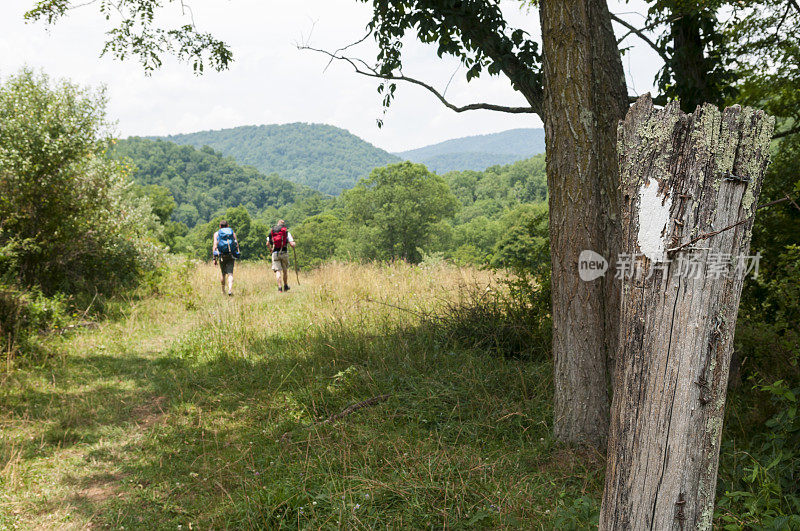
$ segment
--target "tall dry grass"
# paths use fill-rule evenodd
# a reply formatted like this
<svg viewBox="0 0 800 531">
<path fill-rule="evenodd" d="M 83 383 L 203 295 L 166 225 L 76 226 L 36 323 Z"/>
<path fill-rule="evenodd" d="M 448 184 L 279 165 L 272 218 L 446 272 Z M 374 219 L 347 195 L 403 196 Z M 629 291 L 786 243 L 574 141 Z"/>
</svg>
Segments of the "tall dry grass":
<svg viewBox="0 0 800 531">
<path fill-rule="evenodd" d="M 133 301 L 119 320 L 60 339 L 54 347 L 64 352 L 54 365 L 20 374 L 5 388 L 0 413 L 0 526 L 28 528 L 97 526 L 158 529 L 219 528 L 549 528 L 587 525 L 602 484 L 601 466 L 552 451 L 549 366 L 546 362 L 507 359 L 483 348 L 446 341 L 434 317 L 473 290 L 497 289 L 500 280 L 488 272 L 438 265 L 425 268 L 398 264 L 332 264 L 302 275 L 289 293 L 279 293 L 267 264 L 237 264 L 233 298 L 221 295 L 218 270 L 209 264 L 191 265 L 160 283 L 154 295 Z M 335 417 L 350 406 L 377 397 L 388 397 L 343 417 Z M 591 510 L 576 516 L 572 506 L 577 498 Z"/>
</svg>

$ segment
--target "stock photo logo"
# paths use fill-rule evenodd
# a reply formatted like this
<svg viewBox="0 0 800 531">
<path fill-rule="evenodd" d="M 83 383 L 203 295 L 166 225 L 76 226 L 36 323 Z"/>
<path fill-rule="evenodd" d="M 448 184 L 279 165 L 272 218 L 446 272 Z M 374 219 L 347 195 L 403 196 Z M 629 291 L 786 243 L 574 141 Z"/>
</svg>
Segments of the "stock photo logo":
<svg viewBox="0 0 800 531">
<path fill-rule="evenodd" d="M 608 269 L 608 261 L 601 255 L 591 250 L 585 250 L 580 253 L 578 263 L 579 275 L 582 281 L 591 281 L 603 276 Z"/>
</svg>

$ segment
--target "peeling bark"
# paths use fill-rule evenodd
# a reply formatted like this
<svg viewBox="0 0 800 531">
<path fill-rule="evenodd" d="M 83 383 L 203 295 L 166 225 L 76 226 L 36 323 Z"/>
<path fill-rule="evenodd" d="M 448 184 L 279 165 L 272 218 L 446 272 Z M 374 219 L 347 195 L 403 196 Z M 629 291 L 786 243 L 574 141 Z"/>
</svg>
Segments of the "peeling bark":
<svg viewBox="0 0 800 531">
<path fill-rule="evenodd" d="M 605 486 L 600 521 L 600 529 L 711 529 L 719 452 L 733 336 L 744 275 L 732 269 L 736 257 L 748 255 L 754 214 L 767 161 L 774 120 L 760 111 L 734 106 L 721 112 L 711 105 L 700 106 L 692 115 L 685 115 L 674 101 L 662 109 L 655 109 L 648 95 L 643 97 L 631 108 L 619 131 L 622 204 L 623 247 L 626 253 L 639 253 L 640 275 L 622 279 L 621 324 Z M 711 274 L 707 266 L 726 254 L 733 258 L 726 275 Z M 701 274 L 686 276 L 690 255 L 707 267 Z M 653 218 L 664 208 L 670 213 L 659 230 L 652 231 Z M 729 226 L 730 228 L 685 248 L 687 242 Z M 646 249 L 659 249 L 659 243 L 667 252 L 662 256 L 640 254 Z"/>
</svg>

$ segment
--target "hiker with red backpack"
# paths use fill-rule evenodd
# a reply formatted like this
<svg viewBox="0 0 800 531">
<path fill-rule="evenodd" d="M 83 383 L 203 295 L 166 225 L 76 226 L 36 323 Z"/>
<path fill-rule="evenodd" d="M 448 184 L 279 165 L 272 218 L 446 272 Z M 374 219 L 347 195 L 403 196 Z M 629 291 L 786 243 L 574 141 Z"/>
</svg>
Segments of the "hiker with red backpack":
<svg viewBox="0 0 800 531">
<path fill-rule="evenodd" d="M 233 296 L 232 290 L 233 282 L 233 274 L 235 259 L 240 256 L 240 251 L 237 237 L 233 229 L 229 227 L 227 221 L 220 221 L 220 228 L 213 236 L 212 254 L 215 266 L 219 260 L 222 276 L 221 283 L 223 295 L 227 292 L 227 296 Z"/>
<path fill-rule="evenodd" d="M 295 247 L 295 243 L 285 224 L 284 220 L 279 220 L 277 225 L 271 230 L 268 239 L 269 246 L 272 253 L 272 269 L 275 273 L 277 283 L 279 292 L 289 291 L 288 278 L 289 263 L 288 256 L 288 247 Z"/>
</svg>

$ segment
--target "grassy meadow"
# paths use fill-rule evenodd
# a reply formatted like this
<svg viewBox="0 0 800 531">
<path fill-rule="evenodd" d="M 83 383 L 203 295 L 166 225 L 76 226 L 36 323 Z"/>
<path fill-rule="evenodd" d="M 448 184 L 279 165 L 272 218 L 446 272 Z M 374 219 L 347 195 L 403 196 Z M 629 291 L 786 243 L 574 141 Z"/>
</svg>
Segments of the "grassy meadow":
<svg viewBox="0 0 800 531">
<path fill-rule="evenodd" d="M 400 263 L 389 265 L 330 265 L 306 274 L 285 295 L 277 292 L 273 275 L 264 264 L 237 267 L 233 299 L 221 295 L 216 267 L 190 264 L 161 282 L 155 292 L 131 301 L 117 318 L 45 340 L 50 357 L 0 376 L 0 529 L 110 528 L 123 529 L 296 528 L 580 528 L 589 525 L 602 489 L 602 458 L 556 447 L 551 439 L 551 382 L 549 362 L 510 359 L 448 340 L 433 317 L 471 294 L 501 289 L 492 273 L 449 266 L 413 267 Z"/>
</svg>

